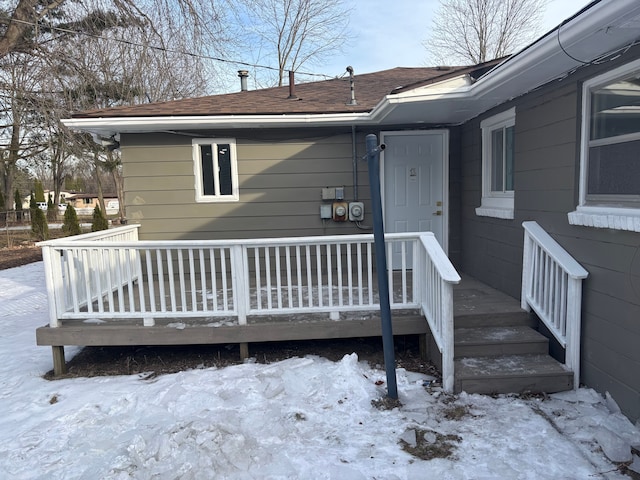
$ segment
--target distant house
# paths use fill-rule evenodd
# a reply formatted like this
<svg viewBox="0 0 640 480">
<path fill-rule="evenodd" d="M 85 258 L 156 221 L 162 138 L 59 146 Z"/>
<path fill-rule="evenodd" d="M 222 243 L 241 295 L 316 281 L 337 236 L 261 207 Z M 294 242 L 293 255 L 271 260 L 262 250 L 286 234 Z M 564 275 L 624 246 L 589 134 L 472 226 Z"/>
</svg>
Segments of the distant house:
<svg viewBox="0 0 640 480">
<path fill-rule="evenodd" d="M 65 195 L 61 203 L 71 204 L 79 215 L 91 215 L 95 207 L 99 205 L 99 199 L 96 194 L 88 193 L 76 193 L 72 192 Z M 106 211 L 106 214 L 114 214 L 118 212 L 119 203 L 116 195 L 105 194 L 104 199 Z"/>
<path fill-rule="evenodd" d="M 439 68 L 401 68 L 332 80 L 178 101 L 84 112 L 65 122 L 67 126 L 119 140 L 122 152 L 127 218 L 141 224 L 140 237 L 145 240 L 242 238 L 356 233 L 370 225 L 370 195 L 363 158 L 365 134 L 374 133 L 386 144 L 381 166 L 385 231 L 432 231 L 458 269 L 518 299 L 521 295 L 523 260 L 523 221 L 535 221 L 589 272 L 582 296 L 581 382 L 602 392 L 609 391 L 632 420 L 640 417 L 640 260 L 640 42 L 640 4 L 634 0 L 599 0 L 592 3 L 528 47 L 505 60 L 469 67 Z M 549 302 L 555 309 L 564 299 L 554 297 Z M 547 267 L 538 264 L 538 275 Z"/>
</svg>

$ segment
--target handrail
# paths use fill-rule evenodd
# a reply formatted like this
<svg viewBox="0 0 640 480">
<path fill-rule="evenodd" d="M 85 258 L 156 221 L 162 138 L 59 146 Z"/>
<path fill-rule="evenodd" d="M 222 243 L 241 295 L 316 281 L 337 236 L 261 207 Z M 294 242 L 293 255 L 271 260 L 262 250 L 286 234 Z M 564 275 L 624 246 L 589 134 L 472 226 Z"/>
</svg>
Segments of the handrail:
<svg viewBox="0 0 640 480">
<path fill-rule="evenodd" d="M 574 372 L 574 388 L 578 388 L 580 375 L 580 345 L 582 280 L 588 277 L 588 272 L 545 231 L 534 221 L 523 222 L 524 232 L 524 240 L 521 307 L 528 312 L 532 308 L 565 350 L 565 365 Z"/>
<path fill-rule="evenodd" d="M 442 356 L 442 369 L 443 387 L 445 391 L 451 393 L 454 389 L 454 322 L 453 299 L 453 285 L 458 284 L 462 279 L 444 252 L 432 233 L 421 234 L 419 245 L 419 260 L 415 266 L 420 271 L 416 276 L 419 280 L 418 284 L 421 309 L 429 324 L 435 342 Z"/>
<path fill-rule="evenodd" d="M 141 319 L 143 325 L 154 325 L 156 319 L 184 318 L 233 318 L 240 325 L 246 325 L 248 316 L 267 318 L 272 315 L 303 313 L 329 313 L 332 319 L 344 312 L 374 311 L 380 308 L 373 246 L 374 238 L 371 234 L 226 240 L 141 241 L 137 239 L 137 224 L 104 231 L 42 242 L 50 306 L 50 327 L 56 327 L 67 319 Z M 398 264 L 388 270 L 391 309 L 420 309 L 426 318 L 443 358 L 443 388 L 449 392 L 453 392 L 453 300 L 452 285 L 460 281 L 460 277 L 432 233 L 428 232 L 386 233 L 385 238 L 388 255 L 398 255 Z"/>
<path fill-rule="evenodd" d="M 134 241 L 137 241 L 137 232 L 140 227 L 140 224 L 133 224 L 99 231 L 65 237 L 39 242 L 36 244 L 39 246 L 63 246 L 69 244 L 81 244 L 86 241 L 107 240 L 119 237 L 128 234 L 134 235 Z"/>
</svg>

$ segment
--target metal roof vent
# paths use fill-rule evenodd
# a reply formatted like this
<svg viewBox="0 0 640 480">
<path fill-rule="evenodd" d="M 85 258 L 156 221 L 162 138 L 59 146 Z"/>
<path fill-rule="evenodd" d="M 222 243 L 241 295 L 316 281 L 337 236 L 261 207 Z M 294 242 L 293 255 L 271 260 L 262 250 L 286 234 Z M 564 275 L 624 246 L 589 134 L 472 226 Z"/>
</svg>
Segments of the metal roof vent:
<svg viewBox="0 0 640 480">
<path fill-rule="evenodd" d="M 249 74 L 248 70 L 238 70 L 238 77 L 240 78 L 241 82 L 241 91 L 247 91 L 248 89 L 248 85 L 247 81 Z"/>
<path fill-rule="evenodd" d="M 355 97 L 355 87 L 354 74 L 354 70 L 352 66 L 347 66 L 346 69 L 350 76 L 350 99 L 348 103 L 345 105 L 350 105 L 354 106 L 358 104 Z"/>
</svg>

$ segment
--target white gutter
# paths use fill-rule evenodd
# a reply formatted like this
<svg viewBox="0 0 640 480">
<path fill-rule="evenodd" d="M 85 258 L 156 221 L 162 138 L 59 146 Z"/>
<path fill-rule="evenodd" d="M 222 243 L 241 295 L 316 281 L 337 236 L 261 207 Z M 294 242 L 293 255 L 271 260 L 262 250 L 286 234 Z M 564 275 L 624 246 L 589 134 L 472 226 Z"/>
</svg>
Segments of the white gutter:
<svg viewBox="0 0 640 480">
<path fill-rule="evenodd" d="M 174 116 L 152 117 L 119 117 L 77 118 L 65 119 L 61 122 L 69 128 L 92 132 L 104 136 L 110 136 L 116 133 L 121 133 L 147 131 L 157 131 L 186 128 L 246 128 L 266 126 L 279 127 L 290 127 L 308 124 L 327 126 L 360 124 L 369 123 L 370 113 L 327 114 L 308 114 L 250 115 L 204 116 Z"/>
</svg>

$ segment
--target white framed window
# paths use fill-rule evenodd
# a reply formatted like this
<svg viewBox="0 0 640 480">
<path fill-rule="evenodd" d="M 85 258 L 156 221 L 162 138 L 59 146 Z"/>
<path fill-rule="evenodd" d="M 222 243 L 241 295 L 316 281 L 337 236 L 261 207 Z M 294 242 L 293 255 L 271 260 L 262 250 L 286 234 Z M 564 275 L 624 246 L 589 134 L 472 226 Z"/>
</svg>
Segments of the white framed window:
<svg viewBox="0 0 640 480">
<path fill-rule="evenodd" d="M 515 151 L 514 147 L 515 135 L 515 107 L 486 119 L 481 122 L 482 138 L 482 195 L 481 206 L 476 209 L 476 215 L 508 219 L 514 219 L 514 163 Z"/>
<path fill-rule="evenodd" d="M 640 59 L 584 82 L 583 86 L 580 161 L 579 203 L 575 211 L 568 214 L 569 224 L 640 232 Z"/>
<path fill-rule="evenodd" d="M 225 138 L 215 138 L 211 139 L 192 139 L 196 197 L 196 202 L 218 202 L 239 201 L 239 196 L 236 145 L 235 139 Z"/>
</svg>

